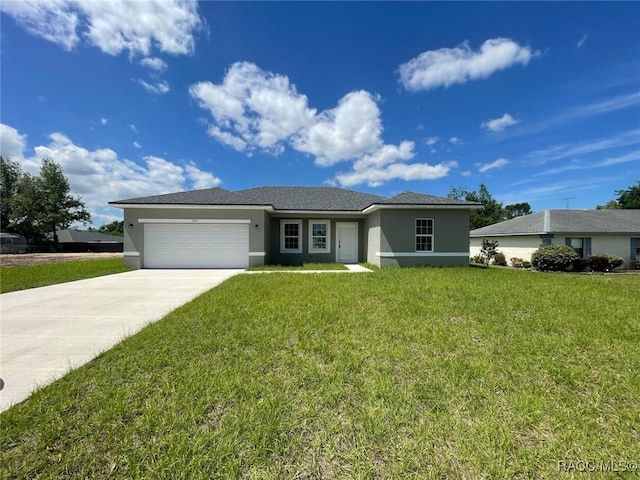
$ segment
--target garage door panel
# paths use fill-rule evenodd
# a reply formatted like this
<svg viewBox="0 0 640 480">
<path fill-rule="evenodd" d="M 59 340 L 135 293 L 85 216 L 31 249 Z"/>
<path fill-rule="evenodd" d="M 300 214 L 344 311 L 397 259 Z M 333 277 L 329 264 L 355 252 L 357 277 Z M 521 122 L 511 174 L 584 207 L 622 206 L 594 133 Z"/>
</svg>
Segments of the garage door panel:
<svg viewBox="0 0 640 480">
<path fill-rule="evenodd" d="M 248 266 L 248 224 L 177 224 L 165 223 L 159 224 L 149 223 L 144 225 L 144 268 L 244 268 Z"/>
</svg>

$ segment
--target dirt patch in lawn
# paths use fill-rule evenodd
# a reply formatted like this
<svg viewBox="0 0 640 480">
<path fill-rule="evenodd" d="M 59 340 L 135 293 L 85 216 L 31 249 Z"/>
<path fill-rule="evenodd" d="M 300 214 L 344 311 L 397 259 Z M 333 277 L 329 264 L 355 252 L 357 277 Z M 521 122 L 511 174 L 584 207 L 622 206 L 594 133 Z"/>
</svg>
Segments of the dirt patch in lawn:
<svg viewBox="0 0 640 480">
<path fill-rule="evenodd" d="M 59 263 L 77 260 L 92 260 L 116 258 L 123 258 L 123 252 L 105 252 L 101 253 L 89 252 L 84 253 L 44 253 L 22 254 L 4 254 L 0 255 L 0 266 L 4 267 L 9 266 L 25 266 L 41 264 Z"/>
</svg>

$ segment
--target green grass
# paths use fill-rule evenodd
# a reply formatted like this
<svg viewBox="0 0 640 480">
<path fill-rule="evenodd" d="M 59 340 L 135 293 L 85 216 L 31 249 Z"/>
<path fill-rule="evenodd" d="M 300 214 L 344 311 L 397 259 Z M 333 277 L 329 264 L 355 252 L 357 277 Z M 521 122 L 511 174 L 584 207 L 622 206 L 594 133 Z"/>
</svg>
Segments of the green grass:
<svg viewBox="0 0 640 480">
<path fill-rule="evenodd" d="M 96 260 L 76 261 L 28 266 L 0 267 L 0 293 L 4 293 L 38 287 L 107 275 L 124 272 L 132 269 L 123 265 L 121 258 Z"/>
<path fill-rule="evenodd" d="M 365 275 L 240 275 L 209 291 L 1 415 L 1 478 L 137 478 L 364 479 L 368 478 L 485 479 L 582 478 L 581 473 L 558 471 L 558 461 L 640 461 L 640 328 L 638 317 L 639 276 L 570 276 L 492 269 L 425 269 L 387 269 Z M 589 479 L 613 478 L 611 473 L 590 472 Z"/>
<path fill-rule="evenodd" d="M 349 270 L 344 264 L 338 263 L 304 263 L 300 265 L 266 265 L 250 267 L 246 270 L 253 271 L 276 271 L 299 270 L 318 270 L 322 271 L 327 270 Z"/>
</svg>

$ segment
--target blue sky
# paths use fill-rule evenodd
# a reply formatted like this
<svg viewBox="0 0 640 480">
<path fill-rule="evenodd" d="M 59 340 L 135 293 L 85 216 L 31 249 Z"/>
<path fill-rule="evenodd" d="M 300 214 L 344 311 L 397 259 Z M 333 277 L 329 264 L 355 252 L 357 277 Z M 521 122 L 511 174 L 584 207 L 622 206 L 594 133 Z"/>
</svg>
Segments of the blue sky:
<svg viewBox="0 0 640 480">
<path fill-rule="evenodd" d="M 475 190 L 481 182 L 503 203 L 529 202 L 535 212 L 549 208 L 592 208 L 616 197 L 614 191 L 634 185 L 640 176 L 640 2 L 357 3 L 134 1 L 2 0 L 1 23 L 0 147 L 3 155 L 19 161 L 25 171 L 36 173 L 45 156 L 60 163 L 75 193 L 82 196 L 97 225 L 121 218 L 121 212 L 106 205 L 112 200 L 214 186 L 235 190 L 265 185 L 337 186 L 388 196 L 407 190 L 445 196 L 455 186 Z"/>
</svg>

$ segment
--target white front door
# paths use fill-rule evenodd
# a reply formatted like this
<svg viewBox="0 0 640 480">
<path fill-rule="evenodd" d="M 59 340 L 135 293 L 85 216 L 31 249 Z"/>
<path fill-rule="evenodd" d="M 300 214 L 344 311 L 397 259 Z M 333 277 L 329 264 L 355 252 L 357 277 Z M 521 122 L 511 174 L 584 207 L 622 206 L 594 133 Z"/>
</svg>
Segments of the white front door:
<svg viewBox="0 0 640 480">
<path fill-rule="evenodd" d="M 336 252 L 336 261 L 342 263 L 357 263 L 358 259 L 358 223 L 354 222 L 336 222 Z"/>
</svg>

